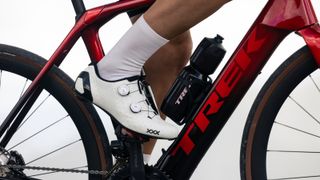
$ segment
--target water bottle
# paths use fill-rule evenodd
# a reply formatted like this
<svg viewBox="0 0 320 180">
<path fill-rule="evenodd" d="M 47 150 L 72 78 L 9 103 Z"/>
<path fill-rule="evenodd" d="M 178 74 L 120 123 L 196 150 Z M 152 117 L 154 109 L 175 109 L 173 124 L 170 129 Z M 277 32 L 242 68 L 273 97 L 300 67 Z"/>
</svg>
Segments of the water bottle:
<svg viewBox="0 0 320 180">
<path fill-rule="evenodd" d="M 214 72 L 222 60 L 226 52 L 226 51 L 222 45 L 223 38 L 219 34 L 214 38 L 204 38 L 198 46 L 192 55 L 190 59 L 190 65 L 185 67 L 180 73 L 168 93 L 163 102 L 160 110 L 176 123 L 180 125 L 185 124 L 185 117 L 196 109 L 197 109 L 201 102 L 204 98 L 210 89 L 212 82 L 209 76 Z"/>
</svg>

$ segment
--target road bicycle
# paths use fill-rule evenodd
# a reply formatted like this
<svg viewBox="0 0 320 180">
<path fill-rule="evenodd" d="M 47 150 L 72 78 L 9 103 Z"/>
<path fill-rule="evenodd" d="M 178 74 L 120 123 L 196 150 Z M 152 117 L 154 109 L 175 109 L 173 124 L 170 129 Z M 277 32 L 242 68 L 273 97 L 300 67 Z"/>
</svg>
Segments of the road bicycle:
<svg viewBox="0 0 320 180">
<path fill-rule="evenodd" d="M 315 179 L 319 177 L 318 172 L 309 166 L 317 167 L 318 159 L 317 140 L 320 136 L 316 129 L 305 126 L 317 127 L 320 123 L 317 116 L 318 108 L 315 104 L 316 96 L 313 92 L 319 93 L 319 74 L 317 70 L 320 63 L 320 29 L 311 2 L 307 0 L 269 0 L 266 5 L 214 82 L 206 78 L 198 96 L 188 105 L 189 111 L 176 122 L 183 127 L 179 135 L 164 152 L 154 166 L 143 165 L 140 145 L 147 137 L 139 135 L 132 137 L 122 136 L 118 125 L 114 123 L 118 139 L 110 144 L 102 122 L 91 102 L 80 97 L 73 89 L 73 80 L 58 68 L 77 40 L 82 36 L 92 63 L 96 63 L 105 55 L 99 37 L 99 28 L 120 13 L 147 7 L 153 4 L 154 0 L 123 0 L 86 10 L 82 0 L 72 0 L 76 14 L 76 24 L 48 61 L 26 50 L 6 45 L 0 45 L 0 87 L 2 103 L 0 117 L 3 121 L 0 127 L 1 140 L 0 145 L 0 179 L 61 179 L 68 174 L 67 179 L 186 179 L 190 177 L 236 107 L 281 41 L 290 33 L 295 32 L 305 40 L 306 45 L 289 57 L 271 76 L 259 93 L 250 111 L 243 133 L 240 156 L 241 178 L 246 180 L 277 179 Z M 39 148 L 42 143 L 47 148 Z M 61 141 L 66 144 L 57 146 Z M 31 122 L 38 125 L 34 127 Z M 297 141 L 303 145 L 298 146 Z M 177 85 L 172 88 L 177 89 Z"/>
</svg>

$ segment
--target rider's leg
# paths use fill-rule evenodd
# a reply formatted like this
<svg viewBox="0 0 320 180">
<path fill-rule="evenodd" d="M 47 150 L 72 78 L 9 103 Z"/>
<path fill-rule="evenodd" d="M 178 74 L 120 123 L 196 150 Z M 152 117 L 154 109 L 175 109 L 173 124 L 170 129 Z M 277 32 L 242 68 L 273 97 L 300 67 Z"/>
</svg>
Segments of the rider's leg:
<svg viewBox="0 0 320 180">
<path fill-rule="evenodd" d="M 145 14 L 132 27 L 120 40 L 110 52 L 106 56 L 107 61 L 103 60 L 98 64 L 99 70 L 101 72 L 101 76 L 109 80 L 116 80 L 140 74 L 141 68 L 148 59 L 162 46 L 170 40 L 186 31 L 190 28 L 210 15 L 230 0 L 196 0 L 198 1 L 190 0 L 160 0 L 155 2 Z"/>
<path fill-rule="evenodd" d="M 162 47 L 148 60 L 145 62 L 144 69 L 146 73 L 146 80 L 150 85 L 154 93 L 155 99 L 158 107 L 160 107 L 165 96 L 167 92 L 176 78 L 178 74 L 187 63 L 191 54 L 192 48 L 192 43 L 191 36 L 189 30 L 173 39 L 168 43 Z M 153 148 L 156 140 L 152 140 L 144 145 L 144 154 L 151 154 Z M 162 116 L 163 120 L 165 117 L 163 114 Z"/>
<path fill-rule="evenodd" d="M 167 39 L 171 39 L 184 32 L 192 27 L 209 16 L 230 0 L 160 0 L 156 1 L 144 15 L 146 21 L 158 34 Z"/>
<path fill-rule="evenodd" d="M 150 85 L 153 91 L 158 108 L 160 107 L 165 96 L 167 92 L 176 78 L 178 74 L 183 68 L 187 63 L 190 57 L 192 50 L 192 39 L 189 31 L 187 31 L 178 36 L 171 40 L 148 59 L 144 65 L 144 69 L 146 74 L 146 80 Z M 145 161 L 148 162 L 148 158 L 152 151 L 156 142 L 156 139 L 149 139 L 151 140 L 145 143 L 144 144 L 143 150 L 145 158 Z M 137 15 L 130 18 L 133 23 L 141 16 Z M 165 119 L 165 115 L 161 114 L 162 119 Z"/>
<path fill-rule="evenodd" d="M 129 30 L 111 50 L 106 56 L 107 61 L 103 60 L 98 64 L 99 70 L 101 72 L 101 76 L 109 80 L 116 80 L 140 74 L 141 68 L 148 59 L 162 46 L 170 40 L 186 31 L 210 15 L 230 0 L 196 0 L 198 1 L 190 0 L 158 0 L 147 11 Z"/>
</svg>

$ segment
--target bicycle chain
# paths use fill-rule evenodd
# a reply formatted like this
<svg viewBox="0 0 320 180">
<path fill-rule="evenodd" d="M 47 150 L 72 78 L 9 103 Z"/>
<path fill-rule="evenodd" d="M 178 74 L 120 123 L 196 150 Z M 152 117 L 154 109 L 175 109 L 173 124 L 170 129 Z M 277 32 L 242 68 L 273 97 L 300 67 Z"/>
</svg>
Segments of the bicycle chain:
<svg viewBox="0 0 320 180">
<path fill-rule="evenodd" d="M 106 171 L 92 170 L 78 170 L 74 169 L 56 168 L 44 167 L 36 166 L 32 166 L 14 165 L 0 165 L 0 169 L 2 167 L 16 169 L 26 169 L 43 171 L 60 172 L 78 173 L 86 174 L 90 174 L 99 175 L 107 176 L 113 171 L 111 170 L 110 172 Z"/>
<path fill-rule="evenodd" d="M 77 173 L 88 174 L 97 175 L 101 175 L 105 177 L 110 177 L 110 175 L 120 167 L 123 165 L 123 162 L 117 162 L 112 168 L 110 171 L 91 170 L 78 170 L 74 169 L 58 168 L 45 167 L 35 166 L 14 165 L 0 165 L 0 168 L 4 168 L 21 169 L 38 170 L 41 171 L 58 172 Z M 171 178 L 166 174 L 162 172 L 163 173 L 161 178 L 165 178 L 167 180 L 171 180 Z M 146 166 L 148 167 L 150 171 L 150 168 L 155 168 L 151 166 Z M 150 174 L 154 174 L 153 170 L 152 173 Z M 157 170 L 156 172 L 158 172 Z M 164 176 L 166 177 L 163 177 Z"/>
</svg>

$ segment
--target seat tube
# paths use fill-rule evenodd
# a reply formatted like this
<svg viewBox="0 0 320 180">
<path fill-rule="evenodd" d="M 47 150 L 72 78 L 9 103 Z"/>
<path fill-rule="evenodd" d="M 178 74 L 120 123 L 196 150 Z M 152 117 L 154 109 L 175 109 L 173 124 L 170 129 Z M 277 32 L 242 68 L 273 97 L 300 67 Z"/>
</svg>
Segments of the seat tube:
<svg viewBox="0 0 320 180">
<path fill-rule="evenodd" d="M 76 20 L 78 20 L 86 10 L 85 6 L 83 2 L 83 0 L 71 0 L 76 14 Z"/>
</svg>

